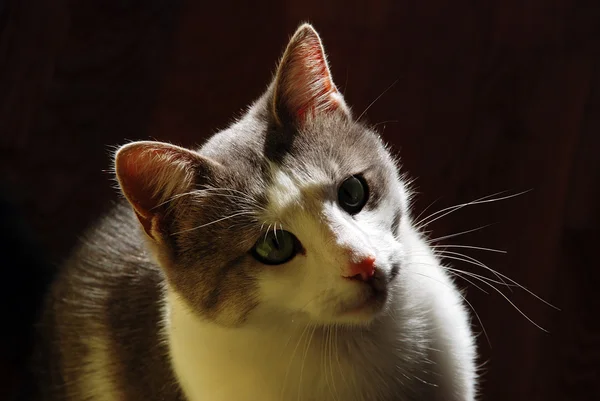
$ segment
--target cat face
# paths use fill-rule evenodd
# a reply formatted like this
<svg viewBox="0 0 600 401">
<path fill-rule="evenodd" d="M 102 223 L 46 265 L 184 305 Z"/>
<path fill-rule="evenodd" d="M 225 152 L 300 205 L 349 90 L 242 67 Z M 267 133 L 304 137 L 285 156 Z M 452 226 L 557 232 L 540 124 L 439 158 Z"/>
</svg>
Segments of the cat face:
<svg viewBox="0 0 600 401">
<path fill-rule="evenodd" d="M 266 206 L 262 216 L 270 232 L 267 248 L 282 248 L 286 244 L 277 244 L 276 229 L 284 230 L 292 234 L 297 242 L 294 256 L 289 261 L 262 269 L 258 281 L 261 302 L 296 313 L 308 315 L 311 320 L 323 323 L 352 323 L 367 322 L 384 307 L 388 296 L 390 281 L 396 277 L 402 264 L 403 248 L 397 238 L 398 230 L 397 224 L 403 213 L 402 189 L 393 164 L 376 135 L 360 125 L 333 117 L 328 122 L 318 118 L 298 133 L 296 148 L 303 150 L 285 156 L 280 164 L 270 164 L 265 186 Z M 259 239 L 257 244 L 262 245 L 265 239 Z M 323 136 L 324 130 L 333 134 Z"/>
<path fill-rule="evenodd" d="M 385 308 L 392 282 L 401 272 L 405 253 L 400 236 L 400 226 L 407 212 L 406 194 L 392 159 L 376 133 L 354 120 L 332 80 L 319 37 L 312 27 L 304 24 L 294 35 L 281 61 L 276 77 L 266 92 L 237 123 L 214 136 L 197 152 L 157 142 L 138 142 L 123 146 L 116 154 L 116 172 L 122 191 L 131 204 L 167 277 L 169 288 L 185 300 L 197 314 L 222 324 L 240 324 L 257 314 L 273 319 L 305 319 L 318 324 L 366 324 Z"/>
</svg>

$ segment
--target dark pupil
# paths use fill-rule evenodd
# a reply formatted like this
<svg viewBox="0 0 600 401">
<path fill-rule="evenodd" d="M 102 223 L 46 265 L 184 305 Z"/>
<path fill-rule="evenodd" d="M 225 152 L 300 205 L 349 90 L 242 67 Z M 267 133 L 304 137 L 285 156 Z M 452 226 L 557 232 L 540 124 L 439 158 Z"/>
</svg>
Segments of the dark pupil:
<svg viewBox="0 0 600 401">
<path fill-rule="evenodd" d="M 270 237 L 271 244 L 270 244 L 273 249 L 277 251 L 280 251 L 281 249 L 278 236 L 277 236 L 273 235 L 275 236 Z M 280 234 L 279 236 L 281 236 Z"/>
<path fill-rule="evenodd" d="M 366 202 L 366 188 L 362 180 L 354 176 L 352 176 L 344 181 L 341 185 L 338 192 L 338 199 L 340 206 L 350 214 L 354 214 L 361 210 Z"/>
<path fill-rule="evenodd" d="M 277 230 L 276 234 L 272 231 L 261 238 L 256 244 L 253 249 L 253 254 L 256 259 L 266 264 L 279 264 L 287 262 L 295 256 L 296 252 L 296 241 L 294 235 L 284 230 Z"/>
</svg>

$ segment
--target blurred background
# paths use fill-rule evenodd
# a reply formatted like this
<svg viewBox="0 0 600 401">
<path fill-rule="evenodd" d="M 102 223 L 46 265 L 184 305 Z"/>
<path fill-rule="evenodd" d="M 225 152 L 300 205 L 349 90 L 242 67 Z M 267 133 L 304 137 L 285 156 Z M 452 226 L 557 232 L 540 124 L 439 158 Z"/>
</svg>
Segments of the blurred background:
<svg viewBox="0 0 600 401">
<path fill-rule="evenodd" d="M 369 107 L 365 115 L 401 157 L 404 170 L 417 180 L 416 215 L 435 201 L 425 214 L 502 191 L 532 191 L 511 199 L 466 207 L 438 220 L 429 226 L 433 239 L 492 224 L 485 228 L 441 242 L 507 250 L 505 254 L 466 249 L 459 250 L 508 276 L 562 310 L 558 312 L 518 288 L 497 287 L 507 298 L 481 283 L 488 295 L 466 281 L 460 283 L 481 320 L 472 319 L 477 332 L 486 331 L 478 340 L 484 370 L 481 400 L 600 400 L 600 267 L 596 252 L 600 240 L 600 3 L 596 0 L 418 0 L 320 1 L 202 2 L 191 0 L 4 0 L 0 2 L 0 193 L 2 197 L 0 251 L 1 284 L 0 399 L 12 399 L 21 386 L 28 386 L 20 370 L 29 350 L 31 324 L 43 293 L 52 276 L 83 230 L 109 208 L 117 196 L 109 170 L 111 147 L 135 139 L 157 139 L 192 147 L 225 125 L 264 90 L 290 35 L 302 21 L 311 21 L 322 36 L 335 80 L 357 115 Z M 484 268 L 450 260 L 455 267 L 485 275 Z M 550 333 L 543 332 L 521 315 L 511 303 Z"/>
</svg>

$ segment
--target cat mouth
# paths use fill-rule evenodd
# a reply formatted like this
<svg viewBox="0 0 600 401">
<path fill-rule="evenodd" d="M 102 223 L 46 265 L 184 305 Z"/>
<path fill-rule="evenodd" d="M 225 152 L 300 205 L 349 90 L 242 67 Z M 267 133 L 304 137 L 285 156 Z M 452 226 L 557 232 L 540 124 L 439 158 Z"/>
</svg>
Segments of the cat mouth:
<svg viewBox="0 0 600 401">
<path fill-rule="evenodd" d="M 389 295 L 389 286 L 399 273 L 400 264 L 394 264 L 389 274 L 384 274 L 381 270 L 377 270 L 376 274 L 366 282 L 356 283 L 360 292 L 353 299 L 341 301 L 336 308 L 335 315 L 344 320 L 361 321 L 369 322 L 384 309 L 388 301 Z"/>
<path fill-rule="evenodd" d="M 386 303 L 388 296 L 388 291 L 385 289 L 379 289 L 371 287 L 370 291 L 368 291 L 366 295 L 361 297 L 357 301 L 344 303 L 339 306 L 338 311 L 338 315 L 343 316 L 350 316 L 361 317 L 359 316 L 371 317 L 375 315 L 383 309 Z"/>
</svg>

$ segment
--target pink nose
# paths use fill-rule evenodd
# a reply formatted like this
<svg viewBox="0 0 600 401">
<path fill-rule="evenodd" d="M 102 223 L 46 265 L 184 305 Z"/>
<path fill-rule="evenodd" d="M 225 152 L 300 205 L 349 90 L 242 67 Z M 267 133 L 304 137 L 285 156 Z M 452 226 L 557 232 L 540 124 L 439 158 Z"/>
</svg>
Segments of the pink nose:
<svg viewBox="0 0 600 401">
<path fill-rule="evenodd" d="M 370 256 L 358 262 L 351 262 L 348 267 L 347 272 L 346 278 L 359 280 L 366 281 L 375 274 L 375 258 L 372 256 Z"/>
</svg>

